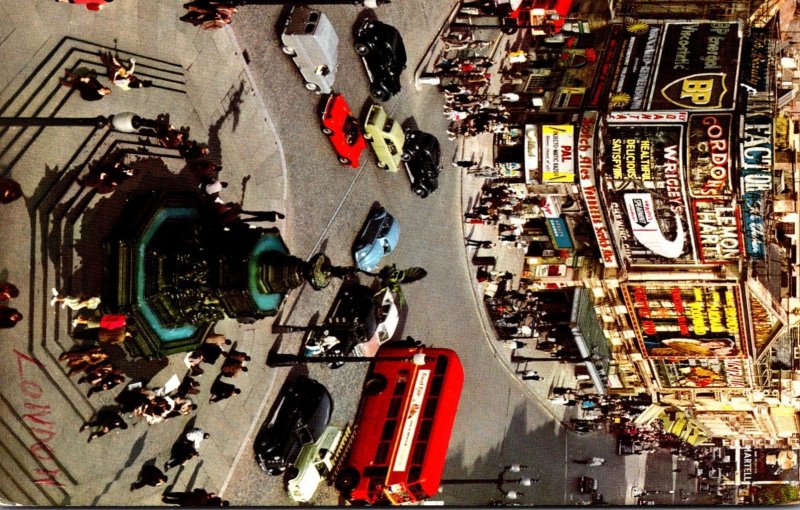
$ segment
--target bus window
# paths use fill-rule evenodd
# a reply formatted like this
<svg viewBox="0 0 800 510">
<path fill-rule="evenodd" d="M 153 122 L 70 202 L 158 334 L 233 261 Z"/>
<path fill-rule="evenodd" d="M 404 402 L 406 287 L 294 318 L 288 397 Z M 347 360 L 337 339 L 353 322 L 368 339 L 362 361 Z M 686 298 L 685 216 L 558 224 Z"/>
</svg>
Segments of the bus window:
<svg viewBox="0 0 800 510">
<path fill-rule="evenodd" d="M 385 477 L 388 472 L 388 466 L 367 466 L 363 471 L 363 476 L 371 478 L 381 479 Z"/>
<path fill-rule="evenodd" d="M 438 396 L 440 394 L 442 386 L 443 379 L 440 377 L 434 377 L 432 381 L 430 390 L 430 394 L 434 396 Z"/>
<path fill-rule="evenodd" d="M 393 395 L 401 395 L 405 394 L 407 387 L 407 382 L 405 381 L 398 381 L 398 382 L 395 387 Z"/>
<path fill-rule="evenodd" d="M 437 360 L 434 374 L 435 373 L 436 375 L 440 375 L 445 373 L 447 368 L 448 360 L 446 357 L 439 357 Z"/>
<path fill-rule="evenodd" d="M 435 415 L 437 407 L 438 399 L 433 399 L 435 400 L 428 401 L 423 412 L 423 418 L 431 419 Z"/>
<path fill-rule="evenodd" d="M 387 414 L 387 419 L 392 419 L 396 418 L 399 414 L 401 406 L 403 401 L 402 397 L 396 397 L 391 400 Z"/>
<path fill-rule="evenodd" d="M 383 441 L 387 441 L 391 440 L 396 428 L 397 422 L 396 420 L 389 420 L 384 425 L 380 440 Z"/>
<path fill-rule="evenodd" d="M 432 428 L 432 420 L 423 420 L 420 426 L 420 430 L 417 439 L 420 441 L 426 441 L 429 439 Z"/>
<path fill-rule="evenodd" d="M 418 465 L 422 465 L 424 463 L 425 455 L 427 448 L 427 442 L 418 442 L 414 448 L 411 460 L 412 464 Z"/>
<path fill-rule="evenodd" d="M 412 466 L 409 470 L 408 479 L 412 482 L 419 480 L 421 473 L 421 466 L 417 465 L 418 466 Z"/>
<path fill-rule="evenodd" d="M 375 464 L 385 464 L 387 461 L 389 452 L 389 448 L 390 444 L 387 442 L 379 443 L 374 460 Z"/>
</svg>

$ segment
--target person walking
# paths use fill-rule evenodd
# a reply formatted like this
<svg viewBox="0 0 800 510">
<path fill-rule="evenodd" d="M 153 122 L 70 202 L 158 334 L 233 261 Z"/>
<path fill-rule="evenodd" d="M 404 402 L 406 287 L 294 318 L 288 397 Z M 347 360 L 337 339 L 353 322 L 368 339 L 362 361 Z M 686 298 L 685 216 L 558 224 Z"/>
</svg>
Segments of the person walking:
<svg viewBox="0 0 800 510">
<path fill-rule="evenodd" d="M 0 177 L 0 204 L 8 204 L 18 199 L 23 195 L 21 187 L 19 183 L 12 179 L 4 177 Z"/>
<path fill-rule="evenodd" d="M 221 380 L 221 376 L 219 376 L 212 385 L 210 389 L 211 395 L 209 401 L 211 403 L 220 401 L 229 398 L 233 395 L 237 395 L 241 393 L 241 389 L 236 387 L 232 384 L 226 383 Z"/>
<path fill-rule="evenodd" d="M 245 361 L 241 359 L 231 358 L 230 357 L 225 360 L 221 369 L 221 375 L 232 378 L 236 376 L 240 372 L 246 372 L 249 370 L 245 365 Z"/>
<path fill-rule="evenodd" d="M 172 454 L 171 459 L 166 462 L 164 466 L 164 470 L 167 471 L 173 467 L 185 465 L 191 459 L 199 456 L 199 451 L 193 447 L 193 444 L 185 440 L 182 436 L 179 441 L 173 446 L 171 453 Z"/>
<path fill-rule="evenodd" d="M 125 381 L 125 376 L 120 373 L 112 372 L 104 377 L 90 388 L 87 393 L 87 397 L 91 397 L 94 393 L 98 393 L 104 391 L 114 388 Z"/>
<path fill-rule="evenodd" d="M 101 298 L 98 296 L 90 296 L 83 294 L 78 295 L 80 296 L 62 295 L 56 288 L 52 288 L 52 293 L 53 297 L 50 302 L 50 306 L 54 306 L 58 303 L 60 303 L 62 309 L 68 306 L 71 310 L 76 311 L 83 309 L 96 309 L 101 302 Z"/>
<path fill-rule="evenodd" d="M 55 0 L 62 3 L 80 4 L 84 5 L 87 10 L 94 11 L 98 11 L 102 9 L 105 5 L 114 1 L 115 0 Z"/>
<path fill-rule="evenodd" d="M 6 328 L 4 329 L 13 328 L 20 321 L 23 319 L 23 314 L 15 308 L 7 307 L 2 307 L 0 310 L 0 328 Z"/>
<path fill-rule="evenodd" d="M 124 430 L 128 428 L 127 424 L 121 416 L 116 411 L 109 409 L 101 409 L 94 420 L 84 423 L 79 430 L 81 432 L 89 427 L 97 427 L 97 429 L 90 434 L 86 442 L 90 442 L 94 439 L 102 436 L 117 428 Z"/>
<path fill-rule="evenodd" d="M 201 145 L 194 140 L 185 140 L 177 147 L 181 157 L 183 157 L 187 162 L 191 162 L 193 160 L 198 160 L 209 153 L 209 149 L 206 145 Z"/>
<path fill-rule="evenodd" d="M 202 442 L 210 437 L 209 433 L 200 428 L 195 427 L 186 432 L 183 436 L 183 438 L 187 443 L 191 444 L 194 449 L 199 451 L 199 448 Z"/>
<path fill-rule="evenodd" d="M 477 248 L 481 248 L 488 249 L 493 247 L 494 243 L 490 240 L 477 240 L 469 238 L 465 238 L 465 245 L 468 247 L 472 246 Z"/>
<path fill-rule="evenodd" d="M 102 99 L 107 95 L 111 94 L 111 89 L 102 85 L 97 79 L 92 71 L 82 77 L 66 68 L 65 72 L 66 76 L 61 79 L 61 85 L 78 90 L 80 97 L 87 101 L 97 101 Z"/>
<path fill-rule="evenodd" d="M 8 301 L 19 296 L 19 290 L 13 283 L 5 281 L 7 282 L 0 282 L 0 301 Z"/>
<path fill-rule="evenodd" d="M 159 487 L 167 482 L 168 478 L 159 468 L 152 464 L 144 464 L 137 479 L 130 487 L 130 491 L 137 490 L 145 486 Z"/>
</svg>

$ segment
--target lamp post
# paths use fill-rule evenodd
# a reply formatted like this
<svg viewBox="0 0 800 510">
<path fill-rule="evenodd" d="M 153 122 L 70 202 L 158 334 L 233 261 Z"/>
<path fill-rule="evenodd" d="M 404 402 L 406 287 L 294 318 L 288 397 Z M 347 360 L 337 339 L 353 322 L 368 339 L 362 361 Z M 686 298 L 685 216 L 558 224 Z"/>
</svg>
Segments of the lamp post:
<svg viewBox="0 0 800 510">
<path fill-rule="evenodd" d="M 518 464 L 512 464 L 507 466 L 500 472 L 496 478 L 484 478 L 456 479 L 442 480 L 441 484 L 459 485 L 494 484 L 498 491 L 502 493 L 507 500 L 518 500 L 525 494 L 517 489 L 506 489 L 505 484 L 516 484 L 523 487 L 529 487 L 539 479 L 523 476 L 511 479 L 505 477 L 509 473 L 517 474 L 529 466 Z"/>
<path fill-rule="evenodd" d="M 51 117 L 0 117 L 0 126 L 14 126 L 31 127 L 38 126 L 42 127 L 59 126 L 92 126 L 100 128 L 103 127 L 126 133 L 133 133 L 138 131 L 142 127 L 154 127 L 154 122 L 148 119 L 145 119 L 132 112 L 123 112 L 108 116 L 100 116 L 83 118 L 79 117 L 67 117 L 63 118 Z"/>
</svg>

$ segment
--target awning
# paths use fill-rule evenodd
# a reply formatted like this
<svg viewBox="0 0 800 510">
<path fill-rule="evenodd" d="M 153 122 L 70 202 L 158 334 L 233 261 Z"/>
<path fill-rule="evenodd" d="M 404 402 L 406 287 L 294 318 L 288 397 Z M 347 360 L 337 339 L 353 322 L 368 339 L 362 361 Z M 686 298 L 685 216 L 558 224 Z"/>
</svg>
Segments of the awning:
<svg viewBox="0 0 800 510">
<path fill-rule="evenodd" d="M 662 423 L 664 423 L 664 429 L 667 429 L 664 419 L 669 420 L 666 414 L 662 414 L 666 408 L 655 404 L 651 404 L 640 414 L 634 419 L 633 423 L 638 426 L 645 426 L 650 424 L 654 420 L 662 416 Z"/>
</svg>

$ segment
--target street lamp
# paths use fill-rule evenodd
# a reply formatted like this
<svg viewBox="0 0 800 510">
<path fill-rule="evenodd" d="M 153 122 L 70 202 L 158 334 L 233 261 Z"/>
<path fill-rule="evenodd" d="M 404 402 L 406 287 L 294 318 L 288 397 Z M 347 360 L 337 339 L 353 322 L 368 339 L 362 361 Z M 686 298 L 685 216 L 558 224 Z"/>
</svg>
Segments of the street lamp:
<svg viewBox="0 0 800 510">
<path fill-rule="evenodd" d="M 143 118 L 138 115 L 131 112 L 122 112 L 117 114 L 106 116 L 86 117 L 88 118 L 74 117 L 59 118 L 51 117 L 0 117 L 0 126 L 21 126 L 25 127 L 36 126 L 82 126 L 107 127 L 114 130 L 126 133 L 135 133 L 142 127 L 153 127 L 153 121 Z"/>
</svg>

